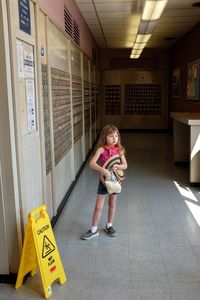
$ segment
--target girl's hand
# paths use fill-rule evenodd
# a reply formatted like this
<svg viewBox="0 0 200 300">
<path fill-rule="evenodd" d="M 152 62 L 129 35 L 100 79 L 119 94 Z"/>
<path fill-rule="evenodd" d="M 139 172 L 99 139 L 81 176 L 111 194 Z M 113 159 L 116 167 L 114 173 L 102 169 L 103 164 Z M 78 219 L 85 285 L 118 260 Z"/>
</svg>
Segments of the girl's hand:
<svg viewBox="0 0 200 300">
<path fill-rule="evenodd" d="M 111 172 L 109 170 L 105 169 L 104 169 L 102 173 L 103 173 L 103 174 L 106 179 L 110 179 L 111 177 Z"/>
<path fill-rule="evenodd" d="M 118 169 L 117 166 L 118 165 L 114 165 L 112 168 L 113 171 L 116 171 Z"/>
</svg>

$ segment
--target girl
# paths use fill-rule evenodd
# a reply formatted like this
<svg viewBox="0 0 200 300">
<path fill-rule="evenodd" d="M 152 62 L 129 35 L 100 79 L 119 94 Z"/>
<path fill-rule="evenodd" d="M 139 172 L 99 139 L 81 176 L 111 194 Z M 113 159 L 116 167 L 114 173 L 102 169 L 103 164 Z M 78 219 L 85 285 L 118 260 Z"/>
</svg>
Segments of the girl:
<svg viewBox="0 0 200 300">
<path fill-rule="evenodd" d="M 97 145 L 97 149 L 95 153 L 90 162 L 89 166 L 93 169 L 97 171 L 106 178 L 110 178 L 110 171 L 102 166 L 109 158 L 118 154 L 120 158 L 120 164 L 115 164 L 112 168 L 113 171 L 121 170 L 125 170 L 127 168 L 127 164 L 126 159 L 124 153 L 124 149 L 121 144 L 120 134 L 116 126 L 111 125 L 107 125 L 102 129 L 100 137 Z M 100 179 L 97 192 L 96 203 L 93 215 L 91 230 L 82 235 L 81 239 L 88 240 L 99 235 L 98 224 L 104 204 L 106 196 L 108 193 L 106 188 Z M 112 225 L 115 213 L 116 206 L 117 194 L 113 193 L 114 194 L 109 195 L 108 202 L 108 218 L 105 230 L 108 235 L 112 237 L 116 236 L 116 232 Z"/>
</svg>

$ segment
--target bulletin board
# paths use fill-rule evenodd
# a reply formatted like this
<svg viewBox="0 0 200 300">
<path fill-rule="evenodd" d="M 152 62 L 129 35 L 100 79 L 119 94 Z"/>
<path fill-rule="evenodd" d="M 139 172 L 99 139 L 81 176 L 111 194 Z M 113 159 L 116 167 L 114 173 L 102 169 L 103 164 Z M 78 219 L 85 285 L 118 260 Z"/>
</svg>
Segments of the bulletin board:
<svg viewBox="0 0 200 300">
<path fill-rule="evenodd" d="M 199 100 L 199 60 L 196 60 L 188 64 L 187 75 L 187 99 L 195 100 Z"/>
<path fill-rule="evenodd" d="M 19 94 L 20 116 L 22 132 L 22 136 L 30 133 L 36 131 L 36 106 L 35 83 L 35 65 L 34 50 L 33 46 L 21 40 L 17 40 L 17 62 L 18 74 Z"/>
</svg>

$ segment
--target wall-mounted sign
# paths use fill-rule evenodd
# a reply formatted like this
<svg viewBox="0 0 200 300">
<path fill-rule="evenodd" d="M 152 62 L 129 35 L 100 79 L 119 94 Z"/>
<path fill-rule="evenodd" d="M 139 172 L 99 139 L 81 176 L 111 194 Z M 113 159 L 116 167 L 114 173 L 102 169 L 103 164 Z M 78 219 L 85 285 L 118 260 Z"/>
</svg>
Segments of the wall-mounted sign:
<svg viewBox="0 0 200 300">
<path fill-rule="evenodd" d="M 45 54 L 45 48 L 43 47 L 41 47 L 41 56 L 43 56 L 44 58 Z"/>
<path fill-rule="evenodd" d="M 18 74 L 19 78 L 23 78 L 25 77 L 24 64 L 24 54 L 23 43 L 21 41 L 17 40 L 17 54 L 18 70 Z"/>
<path fill-rule="evenodd" d="M 21 30 L 28 34 L 31 34 L 30 14 L 30 5 L 29 0 L 18 0 L 19 14 L 19 26 L 20 30 Z"/>
<path fill-rule="evenodd" d="M 198 100 L 199 100 L 199 61 L 198 59 L 188 64 L 187 77 L 187 99 Z"/>
<path fill-rule="evenodd" d="M 36 130 L 36 117 L 35 100 L 35 91 L 34 80 L 32 79 L 26 79 L 25 82 L 26 93 L 27 109 L 27 117 L 28 127 L 28 131 Z"/>
</svg>

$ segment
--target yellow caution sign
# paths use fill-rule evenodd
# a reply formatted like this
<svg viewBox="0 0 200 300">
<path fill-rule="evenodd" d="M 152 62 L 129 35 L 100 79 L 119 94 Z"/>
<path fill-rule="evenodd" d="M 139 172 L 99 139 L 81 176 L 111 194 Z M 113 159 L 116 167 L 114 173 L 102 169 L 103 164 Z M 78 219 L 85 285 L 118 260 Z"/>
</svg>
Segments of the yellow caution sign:
<svg viewBox="0 0 200 300">
<path fill-rule="evenodd" d="M 28 222 L 26 228 L 24 241 L 20 263 L 18 275 L 16 285 L 17 290 L 23 283 L 23 279 L 26 274 L 30 272 L 32 276 L 36 273 L 37 267 L 39 265 L 44 291 L 45 298 L 49 298 L 52 294 L 51 284 L 57 279 L 59 279 L 60 284 L 64 284 L 67 280 L 62 264 L 57 247 L 48 214 L 47 214 L 45 205 L 43 205 L 38 208 L 30 212 L 28 216 Z"/>
</svg>

